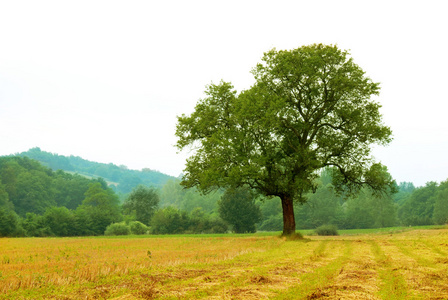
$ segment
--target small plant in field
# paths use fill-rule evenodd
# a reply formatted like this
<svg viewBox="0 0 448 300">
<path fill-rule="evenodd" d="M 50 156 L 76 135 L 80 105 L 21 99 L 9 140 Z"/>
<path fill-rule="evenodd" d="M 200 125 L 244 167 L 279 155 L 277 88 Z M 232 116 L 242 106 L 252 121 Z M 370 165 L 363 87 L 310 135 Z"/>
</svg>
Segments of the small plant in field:
<svg viewBox="0 0 448 300">
<path fill-rule="evenodd" d="M 7 256 L 3 256 L 3 260 L 2 263 L 5 264 L 9 264 L 10 262 L 10 258 Z"/>
<path fill-rule="evenodd" d="M 320 236 L 335 236 L 339 235 L 337 228 L 335 225 L 322 225 L 315 229 L 315 233 Z"/>
<path fill-rule="evenodd" d="M 128 226 L 123 222 L 124 223 L 114 223 L 108 226 L 106 229 L 104 234 L 109 236 L 118 235 L 128 235 L 130 234 L 130 230 Z"/>
</svg>

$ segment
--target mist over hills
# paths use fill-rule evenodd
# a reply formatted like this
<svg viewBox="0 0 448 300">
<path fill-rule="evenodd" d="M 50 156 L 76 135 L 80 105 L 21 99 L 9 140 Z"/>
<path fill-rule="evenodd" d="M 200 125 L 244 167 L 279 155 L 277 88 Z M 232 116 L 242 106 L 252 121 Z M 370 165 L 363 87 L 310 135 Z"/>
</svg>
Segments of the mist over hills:
<svg viewBox="0 0 448 300">
<path fill-rule="evenodd" d="M 128 193 L 136 186 L 140 184 L 161 188 L 168 180 L 176 178 L 148 168 L 140 170 L 133 170 L 129 169 L 125 166 L 118 166 L 112 163 L 107 164 L 89 161 L 77 156 L 65 156 L 43 151 L 40 148 L 36 147 L 24 152 L 16 154 L 18 156 L 25 156 L 38 161 L 42 164 L 54 170 L 61 170 L 72 173 L 77 173 L 89 177 L 100 177 L 106 180 L 111 188 L 120 193 Z"/>
</svg>

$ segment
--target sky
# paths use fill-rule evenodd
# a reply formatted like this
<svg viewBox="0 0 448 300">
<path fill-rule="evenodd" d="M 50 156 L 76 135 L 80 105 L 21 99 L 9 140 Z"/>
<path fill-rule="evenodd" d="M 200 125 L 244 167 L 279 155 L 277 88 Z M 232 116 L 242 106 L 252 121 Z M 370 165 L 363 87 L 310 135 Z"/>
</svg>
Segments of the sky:
<svg viewBox="0 0 448 300">
<path fill-rule="evenodd" d="M 199 99 L 203 98 L 206 85 L 224 80 L 232 82 L 238 91 L 249 88 L 255 82 L 250 72 L 265 53 L 273 48 L 288 50 L 315 43 L 332 44 L 349 51 L 354 60 L 374 82 L 381 82 L 381 94 L 374 99 L 381 104 L 384 123 L 392 128 L 394 139 L 387 147 L 374 146 L 373 156 L 384 164 L 397 182 L 410 182 L 419 187 L 430 181 L 442 182 L 448 179 L 448 97 L 446 92 L 448 80 L 448 21 L 445 1 L 343 1 L 253 1 L 249 0 L 203 1 L 101 1 L 95 0 L 59 1 L 0 1 L 0 155 L 19 153 L 34 147 L 56 154 L 79 156 L 88 160 L 126 166 L 131 169 L 149 168 L 174 176 L 181 175 L 190 152 L 177 153 L 175 130 L 178 116 L 191 113 Z"/>
</svg>

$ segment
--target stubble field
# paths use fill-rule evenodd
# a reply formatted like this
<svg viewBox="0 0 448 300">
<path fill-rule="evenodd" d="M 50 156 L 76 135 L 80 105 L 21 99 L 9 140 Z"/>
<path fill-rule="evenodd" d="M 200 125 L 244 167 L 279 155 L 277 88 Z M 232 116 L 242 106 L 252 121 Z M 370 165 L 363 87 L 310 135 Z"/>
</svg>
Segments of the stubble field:
<svg viewBox="0 0 448 300">
<path fill-rule="evenodd" d="M 72 238 L 32 238 L 0 239 L 0 299 L 328 299 L 448 299 L 448 228 L 411 230 L 395 233 L 348 235 L 333 237 L 306 236 L 306 240 L 290 241 L 274 236 L 255 235 L 122 237 Z"/>
</svg>

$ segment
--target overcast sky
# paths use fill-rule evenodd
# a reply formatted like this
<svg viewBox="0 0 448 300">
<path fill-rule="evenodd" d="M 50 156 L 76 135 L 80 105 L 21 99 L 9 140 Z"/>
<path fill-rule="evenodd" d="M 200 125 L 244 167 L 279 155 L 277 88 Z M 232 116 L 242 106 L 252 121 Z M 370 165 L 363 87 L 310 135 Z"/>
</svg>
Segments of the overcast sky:
<svg viewBox="0 0 448 300">
<path fill-rule="evenodd" d="M 375 149 L 375 158 L 386 165 L 397 182 L 408 181 L 420 186 L 429 181 L 443 181 L 448 179 L 448 92 L 448 21 L 445 1 L 240 1 L 59 1 L 0 1 L 0 156 L 26 151 L 34 146 L 56 154 L 78 156 L 93 161 L 127 166 L 132 169 L 150 168 L 174 176 L 181 174 L 188 153 L 177 154 L 175 132 L 176 116 L 191 113 L 209 83 L 223 80 L 232 82 L 238 91 L 248 88 L 254 82 L 250 72 L 265 52 L 273 48 L 290 49 L 314 43 L 337 44 L 340 48 L 349 50 L 355 62 L 375 81 L 381 83 L 381 94 L 378 98 L 385 123 L 393 129 L 394 140 L 388 147 Z"/>
</svg>

